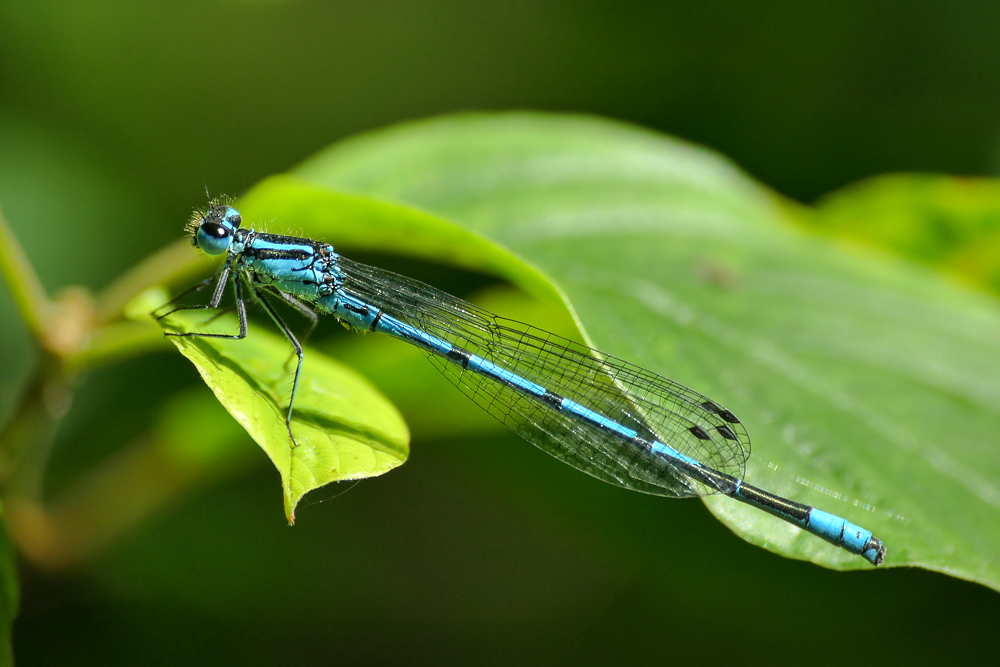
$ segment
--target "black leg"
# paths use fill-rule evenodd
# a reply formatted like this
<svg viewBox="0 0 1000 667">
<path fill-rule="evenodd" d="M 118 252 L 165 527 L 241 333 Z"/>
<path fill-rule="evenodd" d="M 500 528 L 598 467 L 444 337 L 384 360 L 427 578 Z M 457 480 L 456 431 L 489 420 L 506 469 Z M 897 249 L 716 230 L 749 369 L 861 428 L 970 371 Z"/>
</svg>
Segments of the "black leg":
<svg viewBox="0 0 1000 667">
<path fill-rule="evenodd" d="M 290 294 L 276 290 L 271 293 L 277 296 L 294 308 L 310 322 L 309 327 L 301 339 L 301 343 L 304 345 L 314 330 L 318 323 L 319 318 L 315 311 L 298 298 Z"/>
<path fill-rule="evenodd" d="M 292 344 L 297 360 L 297 364 L 293 380 L 293 385 L 285 420 L 288 433 L 294 447 L 298 446 L 292 431 L 291 422 L 296 394 L 304 357 L 302 347 L 292 332 L 272 306 L 255 286 L 250 285 L 254 295 L 271 318 Z"/>
<path fill-rule="evenodd" d="M 268 289 L 268 293 L 272 294 L 280 298 L 294 308 L 310 322 L 309 326 L 304 335 L 301 336 L 300 341 L 301 345 L 304 346 L 317 326 L 318 322 L 318 317 L 314 310 L 308 306 L 298 298 L 290 294 L 276 290 L 272 291 Z M 294 355 L 289 357 L 285 364 L 285 369 L 287 373 L 289 365 L 294 357 Z"/>
<path fill-rule="evenodd" d="M 207 337 L 227 339 L 244 339 L 247 334 L 247 321 L 246 308 L 242 290 L 242 282 L 238 273 L 233 280 L 236 302 L 235 306 L 239 317 L 239 334 L 225 334 L 202 332 L 190 332 L 186 333 L 174 332 L 165 332 L 165 336 L 192 337 Z M 171 313 L 183 310 L 211 309 L 217 308 L 229 275 L 230 270 L 228 266 L 223 270 L 211 302 L 205 305 L 177 308 L 159 317 L 163 318 Z"/>
<path fill-rule="evenodd" d="M 204 310 L 217 308 L 220 302 L 231 271 L 231 267 L 228 261 L 219 275 L 212 298 L 208 304 L 177 307 L 161 315 L 153 317 L 159 320 L 173 313 L 186 310 Z M 213 279 L 209 278 L 198 285 L 183 292 L 169 301 L 167 305 L 174 302 L 178 299 L 193 291 L 199 291 Z"/>
<path fill-rule="evenodd" d="M 208 278 L 176 295 L 167 302 L 155 309 L 150 314 L 157 320 L 161 319 L 172 313 L 178 309 L 174 309 L 162 315 L 156 315 L 157 311 L 173 304 L 187 295 L 193 292 L 200 291 L 214 280 L 218 280 L 216 276 L 212 276 Z"/>
</svg>

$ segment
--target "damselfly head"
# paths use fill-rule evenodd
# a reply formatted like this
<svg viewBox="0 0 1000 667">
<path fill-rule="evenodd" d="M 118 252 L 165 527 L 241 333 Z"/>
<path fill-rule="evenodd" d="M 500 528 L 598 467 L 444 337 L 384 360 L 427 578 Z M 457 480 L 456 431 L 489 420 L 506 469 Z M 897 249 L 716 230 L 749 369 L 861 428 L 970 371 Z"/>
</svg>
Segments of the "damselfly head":
<svg viewBox="0 0 1000 667">
<path fill-rule="evenodd" d="M 218 255 L 227 251 L 232 241 L 234 235 L 241 223 L 241 217 L 238 211 L 227 203 L 218 204 L 214 203 L 206 212 L 195 212 L 185 229 L 191 236 L 193 245 L 210 255 Z"/>
</svg>

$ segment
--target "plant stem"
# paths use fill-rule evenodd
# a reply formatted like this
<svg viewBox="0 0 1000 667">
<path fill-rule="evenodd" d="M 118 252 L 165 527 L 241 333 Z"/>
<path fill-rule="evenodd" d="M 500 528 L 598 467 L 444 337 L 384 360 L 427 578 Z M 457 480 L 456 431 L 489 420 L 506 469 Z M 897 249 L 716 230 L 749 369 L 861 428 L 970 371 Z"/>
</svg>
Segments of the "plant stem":
<svg viewBox="0 0 1000 667">
<path fill-rule="evenodd" d="M 66 364 L 71 372 L 81 372 L 87 369 L 98 367 L 148 352 L 173 349 L 163 332 L 150 318 L 148 322 L 115 322 L 99 328 L 93 333 L 87 346 L 77 354 L 67 359 Z"/>
<path fill-rule="evenodd" d="M 37 566 L 52 570 L 62 570 L 80 566 L 99 554 L 124 532 L 193 487 L 223 476 L 231 475 L 259 461 L 250 447 L 239 447 L 235 451 L 247 453 L 223 460 L 191 460 L 176 454 L 176 446 L 154 432 L 104 460 L 74 485 L 45 505 L 36 499 L 16 497 L 7 501 L 5 510 L 11 536 L 28 559 Z"/>
<path fill-rule="evenodd" d="M 69 409 L 72 399 L 72 378 L 64 373 L 61 362 L 50 354 L 42 352 L 39 356 L 42 360 L 29 381 L 12 416 L 0 432 L 0 485 L 5 499 L 16 496 L 36 498 L 40 495 L 41 484 L 51 445 L 58 424 Z"/>
<path fill-rule="evenodd" d="M 36 338 L 40 340 L 44 337 L 52 309 L 52 305 L 38 276 L 9 225 L 0 210 L 0 271 L 7 283 L 22 317 Z"/>
</svg>

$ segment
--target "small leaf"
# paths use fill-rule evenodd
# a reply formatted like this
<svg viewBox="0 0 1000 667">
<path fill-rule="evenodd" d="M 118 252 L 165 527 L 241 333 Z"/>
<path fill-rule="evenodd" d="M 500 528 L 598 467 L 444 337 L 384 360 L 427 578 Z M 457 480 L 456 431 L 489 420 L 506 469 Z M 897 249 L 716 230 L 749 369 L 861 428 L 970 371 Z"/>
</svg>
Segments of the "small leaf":
<svg viewBox="0 0 1000 667">
<path fill-rule="evenodd" d="M 877 246 L 936 267 L 1000 293 L 1000 179 L 964 178 L 927 174 L 898 174 L 875 177 L 846 187 L 823 198 L 811 219 L 822 229 Z"/>
<path fill-rule="evenodd" d="M 316 351 L 307 348 L 292 421 L 297 446 L 293 448 L 284 421 L 291 389 L 294 356 L 289 343 L 252 325 L 246 340 L 236 340 L 202 337 L 169 337 L 193 364 L 219 400 L 267 454 L 281 475 L 286 516 L 293 523 L 296 505 L 306 493 L 334 481 L 353 480 L 380 475 L 403 463 L 408 455 L 409 432 L 397 410 L 362 376 Z M 206 313 L 178 312 L 162 321 L 168 331 L 231 332 L 239 330 L 233 317 L 225 317 L 205 325 Z"/>
</svg>

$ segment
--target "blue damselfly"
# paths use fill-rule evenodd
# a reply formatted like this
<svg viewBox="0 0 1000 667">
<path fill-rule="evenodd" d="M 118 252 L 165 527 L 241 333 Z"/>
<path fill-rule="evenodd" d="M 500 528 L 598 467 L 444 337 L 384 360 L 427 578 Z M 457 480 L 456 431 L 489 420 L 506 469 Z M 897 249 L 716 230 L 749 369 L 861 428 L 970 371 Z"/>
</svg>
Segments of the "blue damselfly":
<svg viewBox="0 0 1000 667">
<path fill-rule="evenodd" d="M 524 439 L 557 458 L 597 478 L 633 490 L 674 498 L 722 494 L 771 513 L 879 566 L 884 561 L 885 547 L 871 532 L 834 515 L 766 492 L 743 482 L 750 441 L 745 428 L 732 412 L 702 395 L 657 374 L 537 328 L 499 316 L 418 281 L 344 258 L 323 242 L 265 233 L 242 227 L 240 213 L 229 204 L 216 203 L 194 217 L 188 228 L 195 246 L 210 255 L 227 255 L 209 303 L 199 306 L 183 306 L 169 311 L 218 308 L 228 283 L 232 282 L 240 328 L 237 334 L 166 332 L 176 336 L 204 336 L 241 339 L 247 335 L 246 299 L 256 299 L 292 344 L 297 358 L 285 420 L 291 446 L 296 446 L 291 420 L 304 357 L 301 344 L 270 301 L 279 298 L 315 324 L 319 313 L 330 314 L 351 328 L 386 334 L 422 349 L 434 364 L 477 404 Z"/>
</svg>

